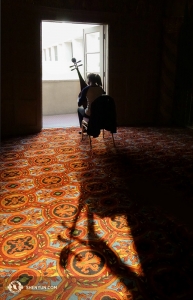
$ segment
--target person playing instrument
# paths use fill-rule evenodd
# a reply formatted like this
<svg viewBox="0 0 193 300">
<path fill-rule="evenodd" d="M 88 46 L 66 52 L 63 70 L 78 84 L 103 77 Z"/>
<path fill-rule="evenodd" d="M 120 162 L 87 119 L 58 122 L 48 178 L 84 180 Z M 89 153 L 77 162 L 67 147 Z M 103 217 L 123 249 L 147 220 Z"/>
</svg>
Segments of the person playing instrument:
<svg viewBox="0 0 193 300">
<path fill-rule="evenodd" d="M 92 102 L 97 98 L 103 94 L 106 94 L 102 87 L 102 83 L 101 78 L 98 74 L 90 73 L 87 77 L 88 84 L 81 92 L 80 97 L 78 101 L 78 114 L 80 126 L 81 128 L 82 121 L 84 117 L 88 119 L 89 119 L 90 115 L 90 111 Z M 87 98 L 87 106 L 85 110 L 82 106 L 84 101 L 85 97 Z"/>
</svg>

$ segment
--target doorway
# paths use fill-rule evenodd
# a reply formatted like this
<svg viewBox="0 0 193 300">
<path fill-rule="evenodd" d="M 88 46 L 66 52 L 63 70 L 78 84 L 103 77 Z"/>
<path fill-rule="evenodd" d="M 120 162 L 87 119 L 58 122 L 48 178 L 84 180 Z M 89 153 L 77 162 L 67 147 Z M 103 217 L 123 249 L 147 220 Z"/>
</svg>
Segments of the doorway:
<svg viewBox="0 0 193 300">
<path fill-rule="evenodd" d="M 77 98 L 80 91 L 80 82 L 76 70 L 71 71 L 72 60 L 73 56 L 77 61 L 81 61 L 80 64 L 79 70 L 84 80 L 87 74 L 92 72 L 100 74 L 103 84 L 104 89 L 107 91 L 108 87 L 108 58 L 108 45 L 107 41 L 108 33 L 108 26 L 103 24 L 74 23 L 64 22 L 43 21 L 42 24 L 42 110 L 43 128 L 49 128 L 78 126 L 77 107 Z"/>
</svg>

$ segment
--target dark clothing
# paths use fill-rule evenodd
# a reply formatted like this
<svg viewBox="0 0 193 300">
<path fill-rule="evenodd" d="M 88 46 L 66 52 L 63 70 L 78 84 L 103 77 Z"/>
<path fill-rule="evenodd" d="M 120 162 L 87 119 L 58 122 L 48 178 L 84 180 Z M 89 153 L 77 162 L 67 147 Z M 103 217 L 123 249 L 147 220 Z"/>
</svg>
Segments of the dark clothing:
<svg viewBox="0 0 193 300">
<path fill-rule="evenodd" d="M 78 115 L 80 127 L 81 128 L 82 121 L 84 117 L 88 118 L 90 117 L 85 114 L 85 109 L 83 107 L 79 107 L 78 110 Z"/>
<path fill-rule="evenodd" d="M 102 88 L 101 86 L 95 85 L 90 85 L 86 87 L 82 90 L 82 91 L 80 96 L 78 100 L 78 105 L 79 107 L 85 104 L 85 98 L 87 101 L 87 106 L 85 110 L 85 112 L 89 117 L 90 115 L 90 111 L 92 102 L 97 98 L 103 94 L 105 94 L 105 92 Z"/>
<path fill-rule="evenodd" d="M 116 120 L 116 111 L 115 104 L 113 98 L 107 95 L 102 95 L 93 101 L 91 107 L 91 114 L 88 125 L 87 133 L 92 136 L 94 137 L 98 137 L 101 129 L 105 129 L 111 132 L 112 133 L 116 133 L 116 125 L 117 127 Z"/>
<path fill-rule="evenodd" d="M 80 94 L 80 96 L 78 100 L 78 105 L 79 107 L 82 106 L 85 100 L 86 96 L 89 86 L 87 86 L 84 88 L 83 89 Z"/>
</svg>

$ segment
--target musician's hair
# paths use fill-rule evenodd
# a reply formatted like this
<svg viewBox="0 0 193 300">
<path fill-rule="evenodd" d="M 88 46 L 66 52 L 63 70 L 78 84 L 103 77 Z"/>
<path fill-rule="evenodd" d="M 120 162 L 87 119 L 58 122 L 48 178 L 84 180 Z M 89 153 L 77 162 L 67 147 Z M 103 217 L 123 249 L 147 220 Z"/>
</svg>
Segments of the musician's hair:
<svg viewBox="0 0 193 300">
<path fill-rule="evenodd" d="M 96 84 L 100 86 L 102 86 L 102 84 L 101 77 L 97 74 L 91 73 L 87 75 L 87 79 L 94 84 Z"/>
</svg>

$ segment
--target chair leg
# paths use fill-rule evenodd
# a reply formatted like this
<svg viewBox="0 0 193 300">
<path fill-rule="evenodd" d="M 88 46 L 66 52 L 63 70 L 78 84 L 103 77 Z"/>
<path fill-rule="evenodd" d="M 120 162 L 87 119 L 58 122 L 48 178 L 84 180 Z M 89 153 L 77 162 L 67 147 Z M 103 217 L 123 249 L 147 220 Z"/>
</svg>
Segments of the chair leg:
<svg viewBox="0 0 193 300">
<path fill-rule="evenodd" d="M 85 129 L 86 131 L 88 127 L 88 123 L 83 120 L 81 126 L 81 140 L 83 140 L 84 132 Z M 88 135 L 89 137 L 90 148 L 92 151 L 92 144 L 91 137 L 92 136 Z"/>
<path fill-rule="evenodd" d="M 114 136 L 112 132 L 112 136 L 114 147 L 115 145 Z"/>
<path fill-rule="evenodd" d="M 92 145 L 91 136 L 89 135 L 90 148 L 92 149 Z"/>
<path fill-rule="evenodd" d="M 81 140 L 83 140 L 83 128 L 84 128 L 82 123 L 81 128 Z"/>
</svg>

